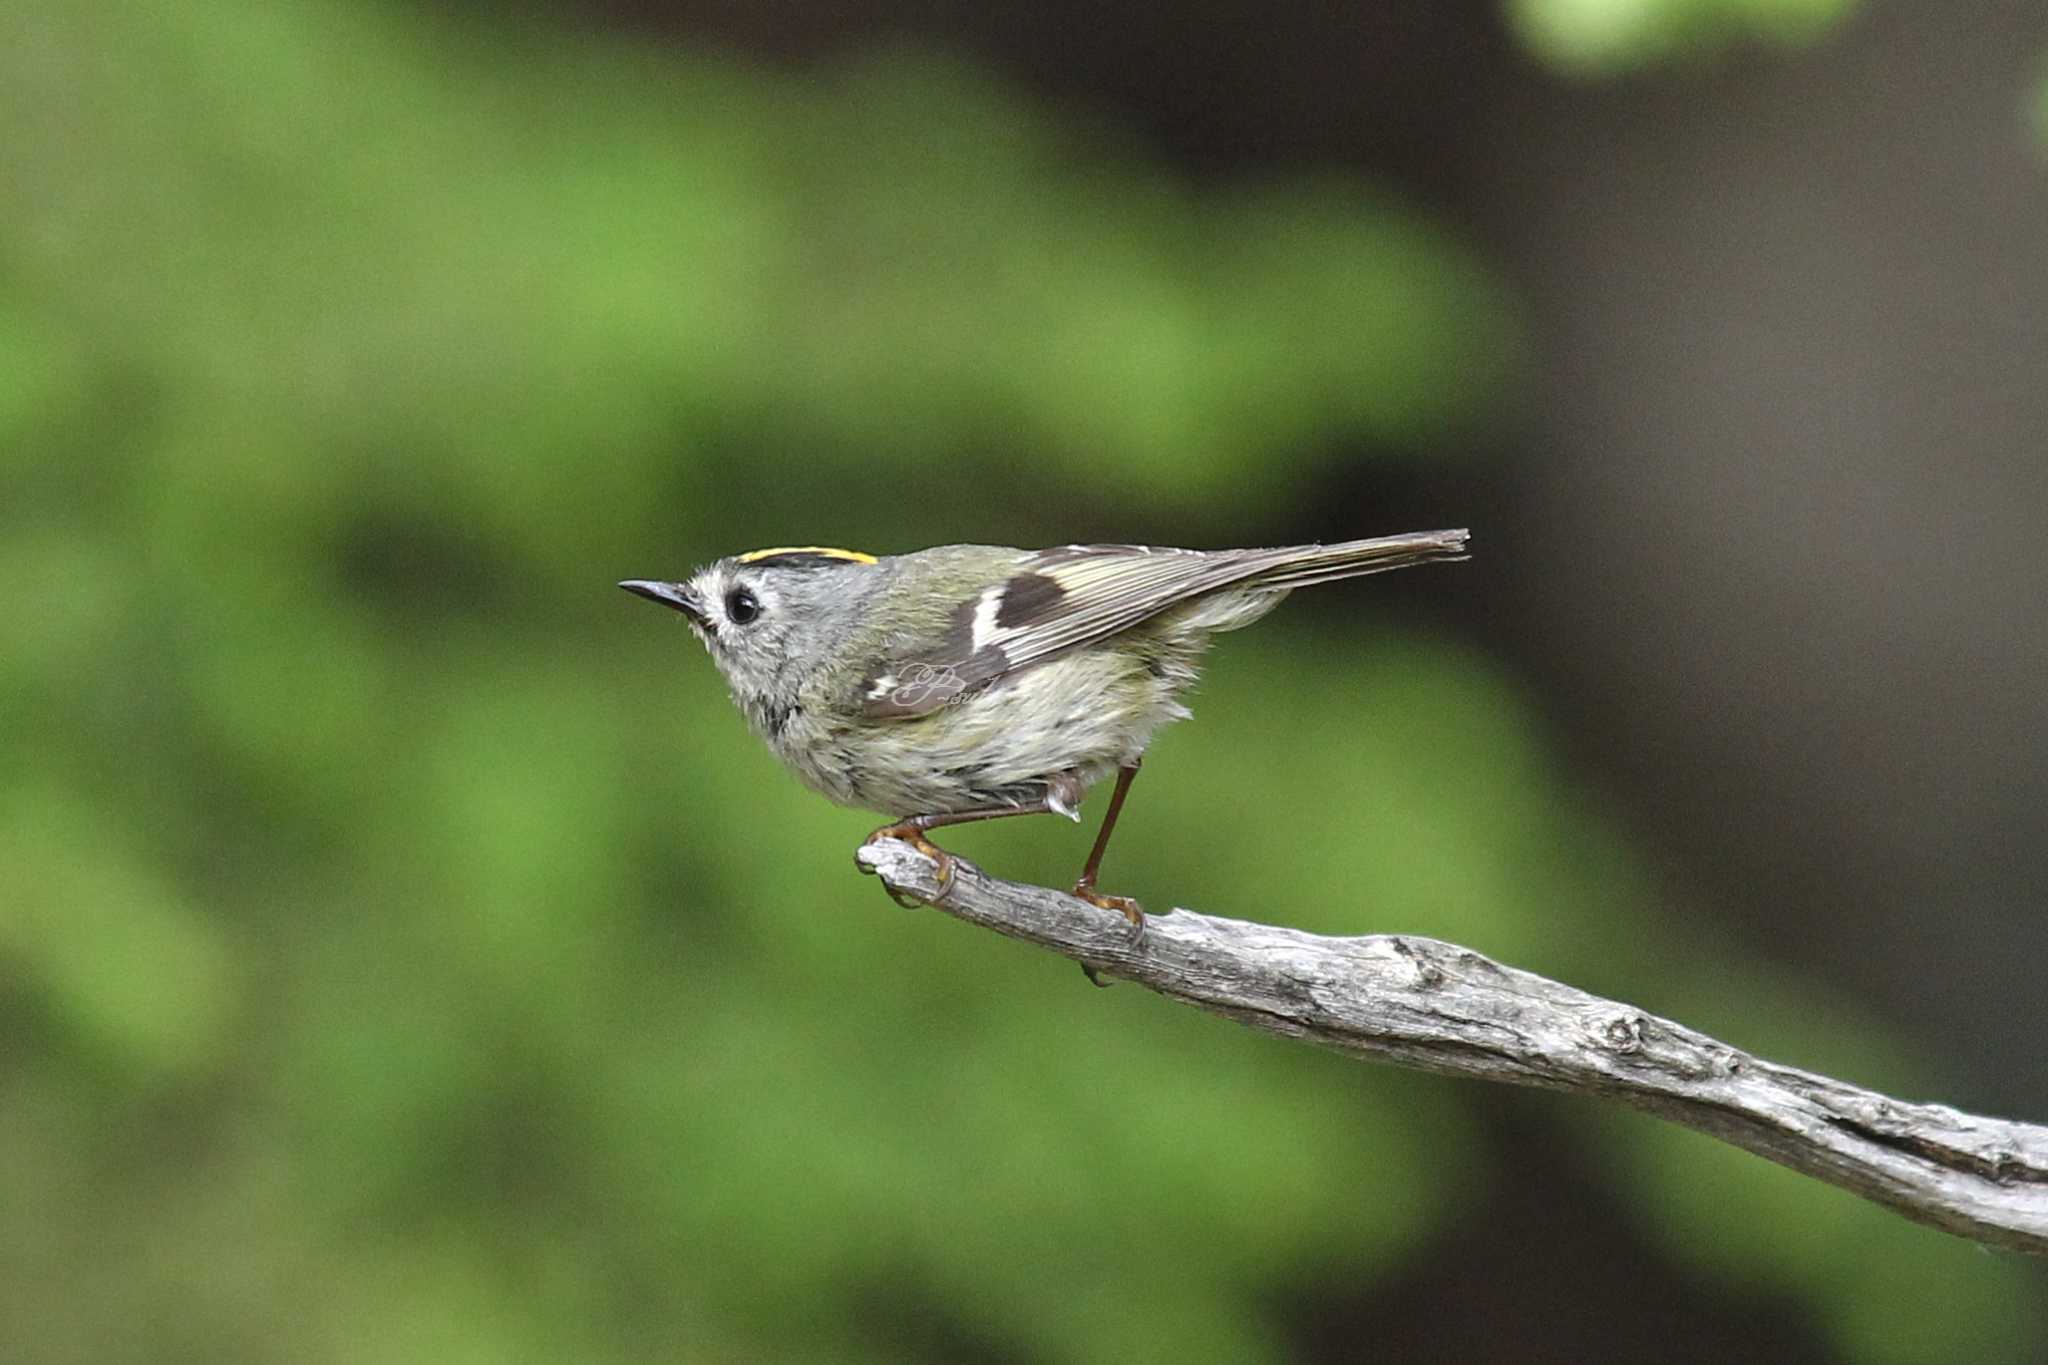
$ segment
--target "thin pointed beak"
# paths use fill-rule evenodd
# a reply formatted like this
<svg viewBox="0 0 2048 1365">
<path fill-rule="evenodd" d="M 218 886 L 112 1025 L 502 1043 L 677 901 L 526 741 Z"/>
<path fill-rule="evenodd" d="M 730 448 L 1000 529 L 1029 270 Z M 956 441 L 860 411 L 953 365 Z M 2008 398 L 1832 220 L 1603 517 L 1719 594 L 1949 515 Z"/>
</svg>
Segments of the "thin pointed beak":
<svg viewBox="0 0 2048 1365">
<path fill-rule="evenodd" d="M 699 626 L 705 626 L 707 622 L 701 605 L 685 585 L 677 583 L 641 580 L 624 580 L 617 585 L 624 590 L 683 613 Z"/>
</svg>

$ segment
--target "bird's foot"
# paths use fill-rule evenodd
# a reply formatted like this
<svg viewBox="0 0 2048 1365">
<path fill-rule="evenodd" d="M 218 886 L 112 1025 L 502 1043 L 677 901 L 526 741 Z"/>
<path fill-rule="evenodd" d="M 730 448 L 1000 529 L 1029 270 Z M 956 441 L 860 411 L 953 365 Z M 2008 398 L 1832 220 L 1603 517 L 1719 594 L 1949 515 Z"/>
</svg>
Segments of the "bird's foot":
<svg viewBox="0 0 2048 1365">
<path fill-rule="evenodd" d="M 928 903 L 912 898 L 908 899 L 894 887 L 885 884 L 885 890 L 892 900 L 902 908 L 915 909 L 925 904 L 938 904 L 946 898 L 953 885 L 953 857 L 927 838 L 923 828 L 914 821 L 904 821 L 877 829 L 863 841 L 863 848 L 885 839 L 897 839 L 909 843 L 934 863 L 936 870 L 937 892 Z"/>
<path fill-rule="evenodd" d="M 1143 935 L 1145 916 L 1140 903 L 1133 898 L 1100 893 L 1088 882 L 1080 882 L 1072 889 L 1072 894 L 1099 908 L 1115 911 L 1129 921 L 1134 939 Z"/>
<path fill-rule="evenodd" d="M 1127 918 L 1131 927 L 1131 941 L 1135 944 L 1143 935 L 1145 918 L 1141 905 L 1133 898 L 1103 894 L 1098 891 L 1085 879 L 1074 886 L 1072 894 L 1099 908 L 1115 911 Z M 1094 965 L 1082 962 L 1082 970 L 1090 983 L 1099 988 L 1106 988 L 1110 983 L 1101 979 Z"/>
</svg>

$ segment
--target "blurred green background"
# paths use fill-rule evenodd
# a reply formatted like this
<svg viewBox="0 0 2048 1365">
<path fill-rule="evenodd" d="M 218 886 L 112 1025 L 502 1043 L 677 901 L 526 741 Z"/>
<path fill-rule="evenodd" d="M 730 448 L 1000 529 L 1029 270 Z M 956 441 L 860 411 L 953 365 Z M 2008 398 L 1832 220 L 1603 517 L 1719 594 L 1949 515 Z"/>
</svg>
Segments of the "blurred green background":
<svg viewBox="0 0 2048 1365">
<path fill-rule="evenodd" d="M 1981 962 L 1987 1015 L 1926 1013 L 1922 920 L 1800 921 L 1802 888 L 1882 886 L 1900 875 L 1845 813 L 1748 788 L 1746 750 L 1688 751 L 1703 722 L 1792 746 L 1760 696 L 1807 698 L 1793 671 L 1729 683 L 1699 631 L 1811 641 L 1768 608 L 1687 616 L 1688 544 L 1714 564 L 1765 558 L 1727 507 L 1778 497 L 1701 462 L 1673 474 L 1656 426 L 1697 392 L 1636 387 L 1571 341 L 1610 268 L 1652 281 L 1594 317 L 1614 354 L 1755 355 L 1763 323 L 1701 341 L 1669 321 L 1712 258 L 1571 236 L 1602 180 L 1660 166 L 1644 192 L 1687 223 L 1686 156 L 1717 134 L 1745 166 L 1741 108 L 1802 125 L 1809 106 L 1755 95 L 1751 80 L 1873 82 L 1907 32 L 1838 0 L 1523 1 L 1316 18 L 1246 9 L 1198 16 L 640 4 L 497 13 L 467 5 L 94 1 L 0 16 L 0 597 L 0 744 L 0 1359 L 31 1361 L 1311 1361 L 1348 1359 L 2022 1361 L 2048 1350 L 2039 1267 L 1931 1232 L 1695 1136 L 1593 1105 L 1359 1067 L 1120 990 L 1090 991 L 1070 964 L 888 901 L 848 861 L 873 819 L 807 795 L 748 736 L 682 625 L 611 587 L 763 543 L 1263 543 L 1472 524 L 1474 563 L 1309 594 L 1219 649 L 1194 709 L 1150 757 L 1104 880 L 1143 899 L 1333 931 L 1433 933 L 1860 1083 L 2048 1120 L 2038 1010 Z M 1988 117 L 1957 134 L 2016 163 L 2007 212 L 2039 206 L 2038 85 L 1982 75 Z M 953 845 L 1007 876 L 1071 878 L 1089 834 L 1049 820 L 960 832 Z M 1854 254 L 1797 190 L 1745 198 L 1706 178 L 1704 199 L 1752 204 L 1768 229 L 1721 250 L 1742 272 L 1757 241 Z M 2032 508 L 2039 448 L 1995 444 L 1977 457 L 1944 446 L 1944 478 Z M 2042 834 L 2025 788 L 1981 822 L 1995 846 L 1937 845 L 1942 861 L 1990 865 Z M 1788 344 L 1826 373 L 1832 337 L 1885 331 L 1871 292 L 1847 315 L 1816 303 Z M 1918 174 L 1848 134 L 1826 144 L 1850 181 Z M 1824 631 L 1805 671 L 1905 696 L 1925 669 L 1836 675 Z M 2025 767 L 2026 709 L 1963 747 Z M 1581 492 L 1606 471 L 1672 500 L 1658 515 Z M 1578 628 L 1641 664 L 1633 677 L 1543 612 L 1586 609 Z M 2019 317 L 2034 286 L 1984 267 L 1983 291 Z M 1591 391 L 1636 417 L 1580 421 L 1553 399 Z M 2011 971 L 2042 947 L 1982 921 Z M 2006 898 L 1942 901 L 1959 935 Z M 1802 544 L 1863 543 L 1792 508 Z M 1933 286 L 1893 301 L 1921 337 Z M 1911 237 L 1934 258 L 1968 258 L 1969 241 Z M 1967 596 L 2011 614 L 1988 569 Z"/>
</svg>

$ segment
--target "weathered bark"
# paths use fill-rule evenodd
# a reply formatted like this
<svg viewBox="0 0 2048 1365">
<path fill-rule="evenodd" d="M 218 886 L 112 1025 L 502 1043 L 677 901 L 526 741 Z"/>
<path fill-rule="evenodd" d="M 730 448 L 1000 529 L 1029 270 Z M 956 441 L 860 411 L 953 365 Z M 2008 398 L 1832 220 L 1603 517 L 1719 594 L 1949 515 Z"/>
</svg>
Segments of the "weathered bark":
<svg viewBox="0 0 2048 1365">
<path fill-rule="evenodd" d="M 1092 968 L 1260 1029 L 1423 1070 L 1603 1096 L 1689 1126 L 1965 1238 L 2036 1254 L 2048 1254 L 2048 1127 L 1974 1116 L 1940 1105 L 1906 1102 L 1747 1054 L 1684 1026 L 1432 939 L 1395 935 L 1338 938 L 1179 910 L 1149 918 L 1141 937 L 1119 916 L 1052 889 L 997 880 L 957 857 L 942 896 L 937 867 L 910 843 L 882 839 L 859 850 L 859 864 L 897 892 L 930 902 L 955 917 L 1052 949 Z"/>
</svg>

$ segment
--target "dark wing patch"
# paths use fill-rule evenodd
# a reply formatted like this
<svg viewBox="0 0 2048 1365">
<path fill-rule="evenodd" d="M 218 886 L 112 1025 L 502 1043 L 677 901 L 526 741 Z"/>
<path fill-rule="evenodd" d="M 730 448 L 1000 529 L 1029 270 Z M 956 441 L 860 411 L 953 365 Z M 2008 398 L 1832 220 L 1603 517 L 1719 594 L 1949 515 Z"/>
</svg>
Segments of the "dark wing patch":
<svg viewBox="0 0 2048 1365">
<path fill-rule="evenodd" d="M 1012 577 L 1002 586 L 995 621 L 996 628 L 1007 630 L 1018 629 L 1050 615 L 1053 609 L 1067 594 L 1065 588 L 1054 578 L 1042 573 L 1026 572 Z"/>
</svg>

